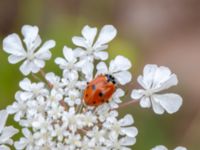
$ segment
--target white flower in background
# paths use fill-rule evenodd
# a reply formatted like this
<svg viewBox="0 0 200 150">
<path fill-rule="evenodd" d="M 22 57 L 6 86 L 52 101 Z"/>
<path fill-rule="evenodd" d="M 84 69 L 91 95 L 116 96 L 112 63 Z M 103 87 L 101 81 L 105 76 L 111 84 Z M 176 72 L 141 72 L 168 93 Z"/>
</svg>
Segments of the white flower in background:
<svg viewBox="0 0 200 150">
<path fill-rule="evenodd" d="M 105 62 L 101 62 L 96 66 L 97 70 L 97 74 L 109 74 L 113 76 L 117 81 L 118 82 L 122 85 L 124 85 L 131 81 L 132 76 L 130 72 L 128 71 L 131 67 L 132 66 L 130 61 L 126 58 L 123 56 L 117 56 L 115 59 L 110 62 L 109 69 L 106 65 Z"/>
<path fill-rule="evenodd" d="M 150 150 L 168 150 L 168 148 L 166 148 L 166 147 L 162 145 L 159 145 L 155 147 Z M 175 150 L 187 150 L 185 147 L 179 146 L 175 148 L 173 149 Z"/>
<path fill-rule="evenodd" d="M 7 36 L 3 41 L 3 50 L 11 55 L 8 57 L 8 61 L 12 64 L 15 64 L 19 62 L 24 60 L 24 61 L 20 67 L 20 71 L 25 75 L 27 75 L 31 73 L 36 73 L 42 68 L 45 66 L 45 60 L 49 60 L 51 58 L 51 54 L 50 49 L 54 47 L 55 45 L 55 41 L 51 40 L 47 41 L 39 48 L 42 42 L 40 37 L 38 33 L 39 31 L 38 27 L 36 26 L 24 25 L 22 28 L 22 34 L 24 38 L 23 41 L 25 43 L 25 47 L 24 47 L 20 38 L 17 34 L 14 33 Z"/>
<path fill-rule="evenodd" d="M 148 108 L 152 106 L 155 113 L 158 114 L 163 114 L 164 112 L 165 111 L 171 114 L 177 112 L 182 104 L 182 98 L 178 95 L 173 93 L 169 93 L 163 94 L 157 93 L 176 85 L 177 85 L 178 82 L 177 77 L 174 73 L 173 75 L 169 69 L 169 68 L 163 66 L 159 67 L 156 65 L 147 65 L 144 67 L 143 76 L 138 76 L 138 81 L 139 83 L 144 89 L 133 90 L 131 96 L 134 99 L 141 99 L 140 102 L 141 107 Z"/>
<path fill-rule="evenodd" d="M 8 114 L 6 111 L 7 110 L 0 110 L 0 150 L 7 150 L 11 149 L 6 145 L 12 145 L 13 141 L 11 138 L 11 137 L 17 133 L 18 133 L 18 130 L 16 129 L 12 126 L 5 126 L 7 120 Z"/>
</svg>

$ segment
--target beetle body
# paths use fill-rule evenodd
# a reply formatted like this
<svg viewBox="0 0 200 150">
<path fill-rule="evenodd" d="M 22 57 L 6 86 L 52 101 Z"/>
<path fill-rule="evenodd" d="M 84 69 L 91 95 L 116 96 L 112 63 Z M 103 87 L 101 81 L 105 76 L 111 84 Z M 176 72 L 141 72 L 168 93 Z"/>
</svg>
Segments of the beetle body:
<svg viewBox="0 0 200 150">
<path fill-rule="evenodd" d="M 105 74 L 107 75 L 98 75 L 96 78 L 89 82 L 85 90 L 84 91 L 84 96 L 83 98 L 86 105 L 91 106 L 98 106 L 106 102 L 109 102 L 109 100 L 112 96 L 115 91 L 116 87 L 116 83 L 115 78 L 111 75 Z"/>
</svg>

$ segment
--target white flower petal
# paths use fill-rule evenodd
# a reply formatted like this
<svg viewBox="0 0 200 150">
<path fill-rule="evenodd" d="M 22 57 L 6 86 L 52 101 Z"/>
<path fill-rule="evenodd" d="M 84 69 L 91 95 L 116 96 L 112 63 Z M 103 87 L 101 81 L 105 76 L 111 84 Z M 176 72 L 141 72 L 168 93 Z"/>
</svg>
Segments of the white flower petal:
<svg viewBox="0 0 200 150">
<path fill-rule="evenodd" d="M 108 58 L 108 53 L 106 52 L 101 51 L 99 52 L 95 52 L 94 55 L 96 59 L 105 60 L 109 59 Z"/>
<path fill-rule="evenodd" d="M 4 51 L 10 54 L 18 56 L 22 56 L 26 55 L 26 53 L 24 49 L 21 41 L 18 35 L 14 33 L 9 35 L 5 38 L 4 37 L 3 43 L 3 47 Z"/>
<path fill-rule="evenodd" d="M 22 130 L 23 135 L 27 138 L 28 138 L 33 134 L 28 130 L 30 129 L 24 128 Z"/>
<path fill-rule="evenodd" d="M 15 64 L 21 61 L 27 57 L 23 56 L 10 55 L 8 58 L 9 63 L 14 64 Z"/>
<path fill-rule="evenodd" d="M 45 65 L 45 64 L 44 60 L 36 59 L 34 59 L 33 62 L 35 65 L 36 66 L 39 68 L 43 68 Z M 36 71 L 31 71 L 34 72 L 38 72 L 37 68 Z"/>
<path fill-rule="evenodd" d="M 144 67 L 143 74 L 143 78 L 142 76 L 138 77 L 138 80 L 140 84 L 142 83 L 143 88 L 147 89 L 151 88 L 152 84 L 154 80 L 155 73 L 158 67 L 156 66 L 158 65 L 154 65 L 148 64 Z"/>
<path fill-rule="evenodd" d="M 72 42 L 77 46 L 78 46 L 82 47 L 87 48 L 88 46 L 85 39 L 81 37 L 74 36 L 72 39 Z"/>
<path fill-rule="evenodd" d="M 182 104 L 182 99 L 179 95 L 171 93 L 167 94 L 155 94 L 153 95 L 153 99 L 156 99 L 154 100 L 159 101 L 160 105 L 170 114 L 174 113 L 178 111 Z"/>
<path fill-rule="evenodd" d="M 122 85 L 124 85 L 130 82 L 132 78 L 132 77 L 131 73 L 127 71 L 122 71 L 124 72 L 119 72 L 112 75 L 116 78 L 116 80 Z"/>
<path fill-rule="evenodd" d="M 10 148 L 5 145 L 0 145 L 0 150 L 10 150 Z"/>
<path fill-rule="evenodd" d="M 105 63 L 106 62 L 101 62 L 96 65 L 97 73 L 98 74 L 104 74 L 108 73 L 108 69 Z"/>
<path fill-rule="evenodd" d="M 41 66 L 45 65 L 44 64 L 43 60 L 42 59 L 39 63 L 38 61 L 37 65 L 34 63 L 35 62 L 30 62 L 30 65 L 29 65 L 31 69 L 32 74 L 33 73 L 35 73 L 39 72 L 39 71 L 41 67 L 38 67 Z M 39 65 L 40 66 L 36 66 L 38 65 Z"/>
<path fill-rule="evenodd" d="M 91 63 L 86 59 L 82 59 L 78 61 L 75 65 L 76 67 L 80 69 L 84 69 L 84 67 L 85 67 L 87 63 Z"/>
<path fill-rule="evenodd" d="M 64 69 L 63 76 L 68 79 L 69 79 L 70 82 L 75 81 L 77 81 L 79 76 L 78 75 L 77 71 L 76 70 L 72 70 L 69 72 L 70 71 L 65 71 Z"/>
<path fill-rule="evenodd" d="M 113 40 L 117 33 L 117 31 L 114 26 L 110 25 L 107 25 L 103 26 L 103 27 L 100 32 L 97 40 L 94 45 L 94 48 L 100 47 L 102 45 L 106 44 L 112 40 Z"/>
<path fill-rule="evenodd" d="M 20 67 L 20 71 L 25 75 L 28 75 L 31 71 L 31 62 L 29 60 L 25 60 Z"/>
<path fill-rule="evenodd" d="M 121 119 L 119 121 L 120 126 L 128 126 L 133 124 L 134 122 L 133 117 L 129 114 L 126 115 Z"/>
<path fill-rule="evenodd" d="M 42 42 L 42 41 L 39 35 L 38 35 L 34 41 L 33 40 L 32 45 L 29 45 L 32 47 L 27 47 L 27 50 L 30 51 L 34 51 L 39 47 Z"/>
<path fill-rule="evenodd" d="M 93 76 L 94 65 L 92 63 L 88 62 L 89 63 L 85 63 L 82 69 L 82 71 L 85 75 L 87 81 L 88 81 L 92 80 Z"/>
<path fill-rule="evenodd" d="M 68 64 L 65 59 L 59 57 L 55 59 L 55 63 L 58 65 L 60 65 L 58 66 L 62 69 L 66 69 L 65 68 L 67 65 Z"/>
<path fill-rule="evenodd" d="M 125 71 L 131 68 L 131 66 L 132 66 L 130 61 L 128 59 L 123 56 L 120 55 L 115 58 L 115 59 L 110 62 L 110 64 L 109 71 L 113 73 L 116 72 L 121 71 Z"/>
<path fill-rule="evenodd" d="M 169 69 L 169 68 L 163 66 L 159 66 L 161 67 L 158 67 L 154 75 L 152 88 L 157 89 L 155 88 L 159 88 L 162 84 L 163 83 L 165 82 L 170 78 L 171 72 Z"/>
<path fill-rule="evenodd" d="M 92 46 L 93 43 L 96 35 L 97 33 L 97 28 L 92 28 L 87 25 L 82 29 L 82 34 L 85 39 L 86 39 L 89 46 Z"/>
<path fill-rule="evenodd" d="M 157 102 L 157 99 L 155 100 L 152 95 L 151 99 L 153 110 L 155 113 L 160 115 L 164 113 L 164 109 L 160 104 L 158 100 Z"/>
<path fill-rule="evenodd" d="M 25 25 L 22 27 L 21 33 L 22 31 L 23 36 L 31 41 L 35 40 L 38 34 L 39 30 L 37 26 Z"/>
<path fill-rule="evenodd" d="M 124 96 L 125 94 L 125 93 L 122 89 L 118 88 L 113 95 L 114 98 L 118 98 Z"/>
<path fill-rule="evenodd" d="M 22 82 L 21 80 L 19 84 L 20 88 L 26 91 L 26 90 L 30 90 L 31 81 L 27 78 L 23 79 Z"/>
<path fill-rule="evenodd" d="M 119 142 L 121 145 L 126 146 L 134 145 L 136 143 L 136 139 L 135 138 L 127 137 L 123 137 L 125 138 L 121 138 Z"/>
<path fill-rule="evenodd" d="M 125 127 L 127 128 L 122 128 L 122 132 L 129 137 L 137 137 L 135 136 L 139 133 L 138 132 L 137 128 L 133 127 Z"/>
<path fill-rule="evenodd" d="M 24 37 L 24 42 L 25 42 L 27 47 L 29 50 L 34 47 L 36 39 L 37 39 L 39 30 L 37 26 L 24 25 L 22 28 L 22 31 L 21 31 Z"/>
<path fill-rule="evenodd" d="M 20 138 L 20 140 L 14 143 L 14 147 L 18 150 L 22 150 L 27 146 L 28 142 L 25 138 Z M 29 150 L 28 147 L 27 150 Z M 31 147 L 30 150 L 32 150 Z"/>
<path fill-rule="evenodd" d="M 144 108 L 150 108 L 151 106 L 151 102 L 149 97 L 144 96 L 141 100 L 140 102 L 140 106 Z"/>
<path fill-rule="evenodd" d="M 174 74 L 172 74 L 169 78 L 169 79 L 165 81 L 165 82 L 161 84 L 159 88 L 156 89 L 157 92 L 167 89 L 178 84 L 178 80 L 176 75 Z"/>
<path fill-rule="evenodd" d="M 1 133 L 6 123 L 6 122 L 8 115 L 7 111 L 5 110 L 1 110 L 0 113 L 0 133 Z"/>
<path fill-rule="evenodd" d="M 7 126 L 9 127 L 5 127 L 2 131 L 2 133 L 0 137 L 0 141 L 6 141 L 11 137 L 17 133 L 18 133 L 18 130 L 11 126 Z"/>
<path fill-rule="evenodd" d="M 32 73 L 36 73 L 39 72 L 40 68 L 41 67 L 36 66 L 32 61 L 27 60 L 25 61 L 24 61 L 22 65 L 20 67 L 20 71 L 25 75 L 27 75 L 31 73 L 32 71 Z"/>
<path fill-rule="evenodd" d="M 85 56 L 87 52 L 81 48 L 75 48 L 74 51 L 74 56 L 77 57 L 81 57 Z"/>
<path fill-rule="evenodd" d="M 179 146 L 174 149 L 175 150 L 187 150 L 185 147 Z"/>
<path fill-rule="evenodd" d="M 64 46 L 63 52 L 64 56 L 68 62 L 69 62 L 75 63 L 76 61 L 76 57 L 75 59 L 74 54 L 71 48 L 69 48 L 66 46 Z"/>
<path fill-rule="evenodd" d="M 134 89 L 133 91 L 132 89 L 131 98 L 138 100 L 137 99 L 143 98 L 142 97 L 144 94 L 144 90 L 140 89 Z"/>
<path fill-rule="evenodd" d="M 13 114 L 17 112 L 19 110 L 18 105 L 15 101 L 12 105 L 7 106 L 6 110 L 8 113 L 9 114 Z"/>
<path fill-rule="evenodd" d="M 50 49 L 56 46 L 54 45 L 56 44 L 54 40 L 48 40 L 50 41 L 46 41 L 41 47 L 40 49 L 39 47 L 39 49 L 35 54 L 36 57 L 40 59 L 49 60 L 51 58 L 51 54 Z"/>
<path fill-rule="evenodd" d="M 137 82 L 145 89 L 150 89 L 150 88 L 151 84 L 150 86 L 147 82 L 144 81 L 146 80 L 143 80 L 143 76 L 141 74 L 139 77 L 138 75 Z"/>
</svg>

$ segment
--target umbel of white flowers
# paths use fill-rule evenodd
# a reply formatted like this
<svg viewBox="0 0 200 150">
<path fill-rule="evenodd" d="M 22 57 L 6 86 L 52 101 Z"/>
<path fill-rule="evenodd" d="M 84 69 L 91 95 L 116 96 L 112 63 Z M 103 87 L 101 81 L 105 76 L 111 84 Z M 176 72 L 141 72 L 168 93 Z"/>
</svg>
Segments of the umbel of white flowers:
<svg viewBox="0 0 200 150">
<path fill-rule="evenodd" d="M 63 52 L 64 57 L 55 58 L 55 62 L 63 72 L 60 77 L 53 72 L 44 73 L 45 61 L 51 59 L 51 49 L 55 47 L 55 41 L 51 40 L 47 41 L 41 46 L 41 39 L 39 35 L 39 30 L 37 26 L 23 25 L 22 30 L 23 40 L 15 33 L 7 36 L 3 41 L 3 50 L 9 54 L 8 60 L 12 65 L 21 62 L 20 70 L 23 75 L 27 76 L 31 74 L 34 80 L 38 79 L 38 76 L 42 77 L 44 81 L 35 82 L 31 81 L 31 76 L 26 78 L 19 82 L 20 90 L 15 93 L 15 101 L 4 110 L 0 112 L 1 119 L 0 126 L 0 146 L 1 150 L 6 150 L 10 149 L 5 145 L 12 145 L 13 141 L 9 138 L 19 131 L 9 126 L 10 132 L 4 127 L 8 113 L 14 115 L 14 119 L 22 128 L 23 137 L 14 142 L 15 149 L 20 150 L 39 150 L 43 149 L 56 150 L 92 150 L 96 149 L 107 150 L 131 150 L 130 146 L 135 145 L 138 132 L 137 128 L 133 126 L 134 122 L 132 115 L 127 114 L 120 119 L 118 109 L 129 104 L 135 104 L 136 99 L 141 99 L 139 104 L 143 107 L 148 108 L 152 106 L 153 110 L 156 114 L 163 114 L 165 111 L 170 114 L 174 113 L 179 110 L 182 103 L 182 99 L 179 95 L 171 93 L 163 94 L 157 94 L 157 93 L 178 83 L 176 75 L 172 73 L 167 67 L 159 67 L 155 65 L 145 65 L 143 76 L 138 76 L 138 82 L 145 89 L 137 90 L 133 90 L 131 96 L 134 100 L 123 102 L 121 100 L 125 93 L 123 89 L 117 87 L 109 102 L 96 107 L 91 107 L 84 105 L 83 96 L 83 91 L 86 87 L 88 81 L 90 81 L 100 74 L 109 74 L 113 76 L 121 87 L 131 82 L 132 76 L 129 70 L 132 66 L 131 62 L 125 57 L 120 55 L 115 57 L 108 65 L 104 61 L 108 59 L 108 52 L 106 52 L 109 43 L 117 35 L 117 30 L 111 25 L 106 25 L 98 32 L 97 28 L 86 26 L 82 29 L 82 35 L 73 37 L 72 42 L 78 47 L 70 48 L 64 45 Z"/>
</svg>

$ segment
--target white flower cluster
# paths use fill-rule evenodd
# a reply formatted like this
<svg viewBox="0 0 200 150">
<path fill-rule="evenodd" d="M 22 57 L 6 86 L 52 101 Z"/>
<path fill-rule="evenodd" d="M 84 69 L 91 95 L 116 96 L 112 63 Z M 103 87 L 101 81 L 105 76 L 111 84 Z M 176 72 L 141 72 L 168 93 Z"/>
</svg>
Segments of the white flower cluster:
<svg viewBox="0 0 200 150">
<path fill-rule="evenodd" d="M 121 119 L 118 119 L 118 113 L 115 109 L 121 101 L 120 98 L 124 95 L 124 91 L 120 88 L 113 94 L 111 102 L 102 105 L 98 107 L 92 107 L 84 106 L 82 96 L 87 82 L 94 78 L 94 71 L 97 70 L 95 75 L 108 73 L 113 75 L 119 83 L 123 85 L 131 81 L 131 73 L 127 71 L 131 66 L 130 60 L 122 56 L 118 56 L 109 64 L 109 70 L 104 62 L 99 62 L 96 68 L 94 65 L 94 60 L 106 60 L 108 57 L 108 53 L 104 51 L 108 46 L 107 43 L 111 41 L 116 35 L 116 29 L 110 25 L 105 25 L 97 37 L 97 29 L 85 26 L 82 31 L 83 37 L 73 37 L 73 43 L 79 47 L 74 50 L 66 46 L 63 49 L 64 58 L 56 58 L 55 62 L 63 71 L 63 76 L 59 77 L 52 72 L 46 74 L 44 79 L 48 82 L 48 86 L 43 82 L 36 83 L 27 78 L 24 79 L 19 83 L 21 90 L 16 93 L 15 97 L 16 101 L 12 105 L 7 107 L 7 112 L 14 115 L 14 120 L 18 122 L 23 127 L 22 132 L 25 135 L 20 140 L 14 143 L 16 149 L 38 150 L 45 149 L 61 150 L 66 149 L 70 150 L 79 149 L 85 150 L 104 149 L 127 149 L 136 142 L 137 129 L 133 125 L 134 121 L 132 116 L 128 114 Z M 12 55 L 9 58 L 9 62 L 15 63 L 26 58 L 24 67 L 20 67 L 23 74 L 27 75 L 32 72 L 35 73 L 44 67 L 44 61 L 50 58 L 51 54 L 49 49 L 53 47 L 55 42 L 51 41 L 46 44 L 36 52 L 35 51 L 39 44 L 38 28 L 26 25 L 22 28 L 22 32 L 25 38 L 24 41 L 27 46 L 27 51 L 24 50 L 17 35 L 13 34 L 4 39 L 4 50 Z"/>
<path fill-rule="evenodd" d="M 133 126 L 134 121 L 133 117 L 129 114 L 120 119 L 117 109 L 123 105 L 121 99 L 126 94 L 121 88 L 117 88 L 110 99 L 108 103 L 104 103 L 96 107 L 92 107 L 85 105 L 83 97 L 83 92 L 90 81 L 99 75 L 109 74 L 116 79 L 117 84 L 124 85 L 131 82 L 132 76 L 128 70 L 132 67 L 131 62 L 123 56 L 118 56 L 109 63 L 108 67 L 104 61 L 108 59 L 108 53 L 104 50 L 108 48 L 108 43 L 113 40 L 117 33 L 116 29 L 111 25 L 105 25 L 97 34 L 97 28 L 92 28 L 86 25 L 82 30 L 82 36 L 76 36 L 71 39 L 77 47 L 73 49 L 64 45 L 63 52 L 64 57 L 55 58 L 55 62 L 63 72 L 61 77 L 52 72 L 46 73 L 41 69 L 45 67 L 45 61 L 51 59 L 51 54 L 50 49 L 55 46 L 55 42 L 51 39 L 38 48 L 41 44 L 41 39 L 38 33 L 38 27 L 34 26 L 26 25 L 22 27 L 24 47 L 17 33 L 9 35 L 3 40 L 3 47 L 4 51 L 10 54 L 8 61 L 13 64 L 24 61 L 20 67 L 20 71 L 26 76 L 31 73 L 34 79 L 40 79 L 36 73 L 40 72 L 39 75 L 43 77 L 44 81 L 33 82 L 30 77 L 24 78 L 19 84 L 21 90 L 17 91 L 15 95 L 15 102 L 11 105 L 7 107 L 7 114 L 14 114 L 14 119 L 22 128 L 22 132 L 24 136 L 14 143 L 15 150 L 65 150 L 131 150 L 130 146 L 135 145 L 138 132 L 137 128 Z M 155 113 L 162 114 L 165 110 L 169 113 L 173 113 L 179 110 L 182 103 L 181 97 L 176 94 L 165 94 L 161 95 L 155 93 L 168 88 L 173 85 L 177 85 L 177 79 L 175 74 L 171 74 L 170 70 L 165 67 L 158 67 L 155 65 L 147 65 L 144 70 L 144 76 L 139 76 L 138 81 L 145 90 L 133 90 L 131 97 L 135 99 L 141 99 L 140 104 L 143 108 L 152 106 Z M 7 115 L 4 116 L 2 125 L 0 125 L 0 148 L 6 146 L 1 144 L 12 144 L 9 138 L 17 132 L 13 128 L 5 139 L 1 139 L 7 127 L 3 128 Z M 134 103 L 136 100 L 132 100 L 128 103 Z"/>
<path fill-rule="evenodd" d="M 8 115 L 7 111 L 5 110 L 1 110 L 0 113 L 0 150 L 9 150 L 9 147 L 6 145 L 11 145 L 13 144 L 13 140 L 10 138 L 17 133 L 18 133 L 18 130 L 16 129 L 12 126 L 5 126 Z"/>
</svg>

